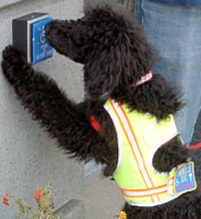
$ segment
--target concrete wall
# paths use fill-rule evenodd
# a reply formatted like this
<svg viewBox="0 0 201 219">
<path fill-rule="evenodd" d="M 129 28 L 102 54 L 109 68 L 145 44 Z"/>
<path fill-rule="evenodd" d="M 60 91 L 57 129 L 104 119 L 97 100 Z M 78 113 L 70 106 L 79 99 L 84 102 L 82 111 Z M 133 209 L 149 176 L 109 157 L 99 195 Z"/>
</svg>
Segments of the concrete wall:
<svg viewBox="0 0 201 219">
<path fill-rule="evenodd" d="M 24 198 L 32 205 L 34 204 L 33 194 L 37 185 L 44 186 L 47 182 L 51 182 L 53 186 L 53 194 L 55 201 L 56 209 L 61 208 L 65 218 L 84 219 L 84 208 L 81 202 L 72 199 L 75 195 L 83 190 L 83 163 L 68 159 L 62 152 L 58 150 L 54 141 L 52 141 L 36 121 L 32 121 L 30 114 L 24 109 L 16 98 L 12 89 L 3 76 L 0 67 L 0 199 L 4 196 L 5 192 L 9 192 Z M 48 12 L 53 18 L 72 19 L 82 16 L 83 0 L 0 0 L 0 59 L 1 61 L 1 52 L 7 44 L 11 44 L 12 40 L 11 38 L 12 34 L 11 25 L 13 19 L 32 12 Z M 59 84 L 69 95 L 77 100 L 81 100 L 83 96 L 82 71 L 82 66 L 73 62 L 59 55 L 54 52 L 53 58 L 36 65 L 33 67 L 45 72 L 56 80 Z M 13 202 L 8 208 L 0 203 L 0 219 L 8 219 L 15 218 L 14 216 L 17 212 L 16 205 Z"/>
<path fill-rule="evenodd" d="M 98 4 L 107 3 L 108 3 L 115 6 L 117 5 L 117 0 L 84 0 L 85 5 L 93 6 Z"/>
<path fill-rule="evenodd" d="M 123 2 L 124 1 L 112 0 L 84 0 L 85 5 L 93 6 L 98 4 L 107 3 L 112 4 L 110 5 L 116 6 L 121 3 L 117 3 L 119 2 Z M 129 10 L 133 12 L 134 10 L 134 0 L 125 0 L 123 4 L 123 6 L 125 6 Z"/>
</svg>

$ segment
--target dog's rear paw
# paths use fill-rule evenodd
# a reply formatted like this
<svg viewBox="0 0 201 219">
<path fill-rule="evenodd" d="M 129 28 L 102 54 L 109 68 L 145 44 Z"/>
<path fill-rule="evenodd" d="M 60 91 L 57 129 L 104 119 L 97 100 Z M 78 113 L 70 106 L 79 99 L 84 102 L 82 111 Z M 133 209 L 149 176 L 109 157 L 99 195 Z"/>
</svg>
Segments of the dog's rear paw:
<svg viewBox="0 0 201 219">
<path fill-rule="evenodd" d="M 2 65 L 3 72 L 7 79 L 12 83 L 17 75 L 17 74 L 22 73 L 22 70 L 26 68 L 25 67 L 29 66 L 29 65 L 26 60 L 25 54 L 18 48 L 10 45 L 5 48 L 2 54 L 2 61 L 1 65 Z"/>
</svg>

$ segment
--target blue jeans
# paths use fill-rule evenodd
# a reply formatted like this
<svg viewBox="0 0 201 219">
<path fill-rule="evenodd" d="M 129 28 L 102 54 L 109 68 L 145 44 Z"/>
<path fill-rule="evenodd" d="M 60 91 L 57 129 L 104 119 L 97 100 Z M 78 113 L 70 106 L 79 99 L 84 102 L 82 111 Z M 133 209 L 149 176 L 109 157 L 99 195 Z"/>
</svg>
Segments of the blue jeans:
<svg viewBox="0 0 201 219">
<path fill-rule="evenodd" d="M 201 105 L 201 7 L 191 7 L 173 6 L 155 3 L 148 0 L 135 0 L 135 15 L 139 22 L 144 28 L 147 34 L 148 40 L 153 46 L 157 50 L 159 58 L 153 68 L 153 72 L 161 74 L 169 81 L 183 90 L 183 99 L 186 104 L 185 106 L 175 117 L 178 129 L 185 144 L 189 145 Z"/>
</svg>

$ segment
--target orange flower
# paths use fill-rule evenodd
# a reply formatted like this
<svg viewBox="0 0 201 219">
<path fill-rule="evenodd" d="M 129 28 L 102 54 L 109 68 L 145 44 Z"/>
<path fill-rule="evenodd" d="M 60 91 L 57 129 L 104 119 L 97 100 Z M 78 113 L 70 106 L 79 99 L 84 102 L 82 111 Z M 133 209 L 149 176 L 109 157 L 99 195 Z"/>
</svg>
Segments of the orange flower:
<svg viewBox="0 0 201 219">
<path fill-rule="evenodd" d="M 127 217 L 126 212 L 122 211 L 120 211 L 119 215 L 119 219 L 126 219 Z"/>
<path fill-rule="evenodd" d="M 38 203 L 41 199 L 43 194 L 42 195 L 42 190 L 39 188 L 38 188 L 35 193 L 34 196 L 35 199 Z"/>
<path fill-rule="evenodd" d="M 3 204 L 10 206 L 9 205 L 9 201 L 8 197 L 4 197 L 3 200 Z"/>
</svg>

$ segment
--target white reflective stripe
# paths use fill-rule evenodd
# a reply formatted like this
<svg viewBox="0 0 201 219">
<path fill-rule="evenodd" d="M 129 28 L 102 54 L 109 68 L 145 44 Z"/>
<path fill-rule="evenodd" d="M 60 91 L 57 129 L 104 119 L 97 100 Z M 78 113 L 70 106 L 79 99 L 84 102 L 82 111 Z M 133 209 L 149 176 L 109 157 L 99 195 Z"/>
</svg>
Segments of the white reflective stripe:
<svg viewBox="0 0 201 219">
<path fill-rule="evenodd" d="M 122 120 L 122 124 L 123 124 L 126 131 L 128 135 L 129 139 L 132 144 L 132 147 L 136 155 L 136 158 L 139 165 L 138 165 L 143 175 L 145 181 L 148 187 L 148 188 L 152 188 L 153 186 L 151 181 L 150 180 L 145 167 L 144 165 L 143 158 L 142 158 L 139 150 L 134 138 L 131 130 L 130 129 L 129 125 L 125 116 L 118 104 L 112 100 L 111 101 L 115 109 L 118 113 L 119 114 L 119 118 Z"/>
<path fill-rule="evenodd" d="M 118 172 L 122 157 L 122 147 L 121 132 L 120 127 L 118 123 L 119 122 L 117 118 L 116 120 L 116 116 L 114 112 L 112 111 L 114 110 L 110 110 L 110 106 L 107 104 L 105 104 L 104 107 L 107 111 L 112 119 L 112 120 L 114 124 L 117 135 L 118 145 L 118 159 L 117 166 L 114 172 L 113 171 L 113 176 Z"/>
<path fill-rule="evenodd" d="M 165 186 L 157 189 L 156 189 L 145 191 L 135 191 L 121 190 L 122 191 L 124 195 L 132 197 L 137 197 L 144 196 L 155 195 L 159 193 L 166 192 L 167 192 L 167 187 Z"/>
<path fill-rule="evenodd" d="M 155 145 L 155 141 L 154 143 L 150 141 L 147 137 L 147 133 L 151 131 L 150 130 L 154 128 L 157 124 L 159 122 L 155 121 L 154 122 L 149 125 L 149 126 L 145 128 L 144 133 L 144 138 L 146 142 L 150 145 L 154 147 L 158 147 L 158 145 Z"/>
<path fill-rule="evenodd" d="M 158 197 L 155 195 L 152 196 L 152 197 L 154 201 L 154 203 L 158 203 L 159 201 Z"/>
<path fill-rule="evenodd" d="M 132 206 L 147 207 L 152 207 L 161 205 L 169 202 L 179 197 L 181 194 L 177 195 L 170 196 L 168 199 L 162 201 L 160 200 L 159 202 L 151 203 L 137 203 L 134 201 L 133 203 L 132 200 L 127 200 L 127 203 Z"/>
<path fill-rule="evenodd" d="M 173 185 L 174 183 L 174 179 L 172 179 L 168 181 L 168 185 Z"/>
<path fill-rule="evenodd" d="M 170 140 L 171 139 L 175 137 L 177 134 L 178 136 L 178 132 L 176 129 L 175 132 L 173 132 L 168 136 L 165 138 L 158 140 L 157 138 L 157 141 L 151 141 L 151 139 L 149 138 L 147 138 L 147 133 L 151 131 L 156 125 L 158 125 L 159 122 L 157 121 L 155 121 L 148 126 L 146 128 L 144 131 L 144 138 L 147 143 L 151 146 L 153 147 L 157 147 L 157 148 L 159 147 Z"/>
</svg>

